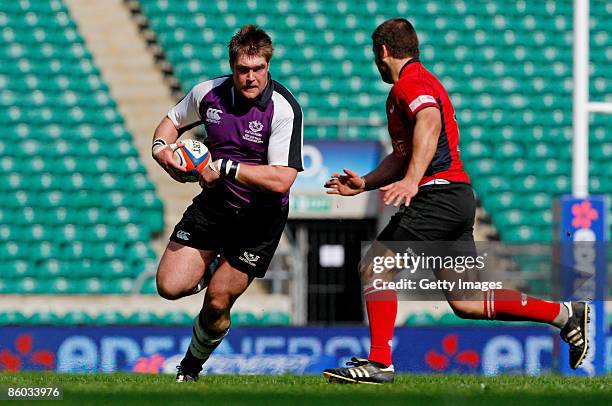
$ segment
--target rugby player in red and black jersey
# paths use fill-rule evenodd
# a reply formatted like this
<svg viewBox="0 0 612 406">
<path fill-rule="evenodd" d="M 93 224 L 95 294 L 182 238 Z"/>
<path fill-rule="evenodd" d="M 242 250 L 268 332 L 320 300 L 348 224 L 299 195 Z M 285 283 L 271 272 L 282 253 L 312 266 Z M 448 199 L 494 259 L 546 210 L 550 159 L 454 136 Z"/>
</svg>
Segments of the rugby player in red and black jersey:
<svg viewBox="0 0 612 406">
<path fill-rule="evenodd" d="M 459 150 L 459 132 L 454 109 L 447 93 L 440 81 L 419 62 L 419 47 L 417 34 L 408 20 L 400 18 L 393 18 L 382 23 L 372 34 L 375 62 L 383 81 L 393 85 L 387 100 L 386 111 L 393 152 L 385 157 L 375 170 L 362 177 L 350 170 L 344 168 L 344 174 L 335 173 L 325 185 L 329 189 L 327 193 L 351 196 L 370 190 L 381 189 L 385 204 L 400 207 L 375 242 L 396 241 L 458 241 L 473 245 L 473 229 L 476 205 L 469 178 L 462 166 Z M 473 319 L 532 321 L 551 324 L 561 329 L 561 336 L 569 345 L 571 367 L 575 369 L 580 365 L 588 349 L 588 305 L 583 302 L 551 302 L 528 296 L 518 291 L 509 289 L 495 289 L 480 293 L 468 300 L 445 293 L 450 306 L 459 317 Z M 392 289 L 378 289 L 374 287 L 371 261 L 362 261 L 359 271 L 362 280 L 370 328 L 371 345 L 368 359 L 353 358 L 347 367 L 324 370 L 324 376 L 329 382 L 348 383 L 378 383 L 393 382 L 394 376 L 391 353 L 391 344 L 397 310 L 397 292 Z"/>
</svg>

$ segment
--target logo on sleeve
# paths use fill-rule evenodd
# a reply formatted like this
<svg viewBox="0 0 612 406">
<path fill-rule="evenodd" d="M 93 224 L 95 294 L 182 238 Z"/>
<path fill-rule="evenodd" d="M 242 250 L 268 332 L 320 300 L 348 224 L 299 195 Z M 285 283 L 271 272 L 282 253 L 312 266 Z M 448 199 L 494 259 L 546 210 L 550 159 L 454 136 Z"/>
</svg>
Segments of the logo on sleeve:
<svg viewBox="0 0 612 406">
<path fill-rule="evenodd" d="M 206 118 L 207 116 L 206 122 L 209 123 L 219 124 L 221 120 L 221 116 L 219 116 L 223 113 L 222 110 L 214 108 L 213 109 L 212 107 L 207 109 L 206 114 Z"/>
<path fill-rule="evenodd" d="M 248 125 L 249 129 L 245 131 L 245 134 L 243 135 L 243 139 L 256 143 L 263 143 L 262 136 L 261 132 L 264 126 L 259 120 L 253 120 L 255 121 L 250 121 Z"/>
<path fill-rule="evenodd" d="M 420 95 L 412 101 L 409 105 L 410 110 L 414 113 L 421 105 L 428 104 L 432 104 L 437 105 L 437 103 L 434 97 L 430 95 Z"/>
</svg>

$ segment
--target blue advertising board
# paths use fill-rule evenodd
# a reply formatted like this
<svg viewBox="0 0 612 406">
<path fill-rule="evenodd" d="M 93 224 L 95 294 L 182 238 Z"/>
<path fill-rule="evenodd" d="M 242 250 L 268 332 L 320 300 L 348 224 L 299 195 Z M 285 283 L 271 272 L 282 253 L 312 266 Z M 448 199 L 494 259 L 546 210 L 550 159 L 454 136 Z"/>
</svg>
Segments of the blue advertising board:
<svg viewBox="0 0 612 406">
<path fill-rule="evenodd" d="M 72 373 L 125 371 L 147 373 L 173 373 L 190 341 L 190 329 L 185 327 L 4 327 L 0 328 L 0 371 L 37 370 L 49 370 Z M 523 325 L 506 327 L 435 327 L 397 328 L 393 340 L 393 356 L 396 370 L 400 372 L 429 373 L 477 373 L 492 375 L 504 373 L 540 374 L 553 371 L 553 344 L 555 333 L 548 327 L 538 325 L 528 326 Z M 205 366 L 204 373 L 273 374 L 287 373 L 300 374 L 317 374 L 326 368 L 341 365 L 352 356 L 366 357 L 369 349 L 369 331 L 366 326 L 341 328 L 303 327 L 234 328 Z M 607 336 L 606 341 L 612 349 L 612 337 Z"/>
<path fill-rule="evenodd" d="M 609 210 L 609 202 L 607 196 L 591 196 L 585 199 L 580 199 L 569 196 L 563 196 L 560 201 L 561 279 L 563 300 L 589 300 L 591 308 L 591 317 L 589 340 L 589 352 L 584 359 L 582 367 L 574 371 L 568 367 L 568 351 L 561 351 L 560 366 L 561 373 L 571 375 L 588 375 L 605 374 L 607 370 L 606 359 L 606 339 L 608 326 L 606 322 L 605 306 L 607 287 L 607 270 L 606 249 L 609 238 L 609 226 L 607 218 Z"/>
<path fill-rule="evenodd" d="M 323 186 L 333 173 L 342 173 L 344 167 L 364 176 L 376 168 L 381 159 L 381 144 L 376 141 L 352 141 L 305 141 L 303 146 L 304 166 L 304 171 L 300 173 L 291 189 L 290 204 L 290 217 L 295 218 L 360 218 L 377 216 L 378 210 L 378 201 L 374 193 L 361 194 L 350 199 L 326 194 Z"/>
</svg>

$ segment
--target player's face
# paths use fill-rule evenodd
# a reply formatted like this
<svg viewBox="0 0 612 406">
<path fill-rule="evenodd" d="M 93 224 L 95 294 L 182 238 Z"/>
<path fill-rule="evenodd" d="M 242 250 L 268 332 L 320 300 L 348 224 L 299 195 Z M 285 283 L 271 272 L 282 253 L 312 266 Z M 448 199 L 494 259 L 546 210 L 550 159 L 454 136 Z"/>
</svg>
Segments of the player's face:
<svg viewBox="0 0 612 406">
<path fill-rule="evenodd" d="M 268 79 L 269 64 L 263 56 L 239 54 L 234 62 L 232 68 L 234 84 L 237 91 L 245 98 L 250 99 L 254 99 L 260 95 L 266 87 Z"/>
<path fill-rule="evenodd" d="M 385 62 L 382 57 L 383 51 L 382 49 L 378 49 L 375 47 L 373 47 L 373 50 L 375 58 L 375 63 L 377 67 L 382 80 L 386 83 L 393 84 L 390 67 Z"/>
</svg>

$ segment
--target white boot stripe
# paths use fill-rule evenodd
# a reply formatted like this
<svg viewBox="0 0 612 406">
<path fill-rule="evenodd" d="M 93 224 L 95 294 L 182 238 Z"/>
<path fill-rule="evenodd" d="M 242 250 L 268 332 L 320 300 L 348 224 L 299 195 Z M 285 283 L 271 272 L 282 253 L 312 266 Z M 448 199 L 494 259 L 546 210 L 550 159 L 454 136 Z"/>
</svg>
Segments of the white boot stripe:
<svg viewBox="0 0 612 406">
<path fill-rule="evenodd" d="M 571 302 L 563 302 L 563 306 L 564 304 L 568 310 L 568 318 L 571 318 L 573 316 L 573 312 Z"/>
<path fill-rule="evenodd" d="M 370 375 L 366 368 L 363 368 L 362 366 L 362 370 L 363 372 L 365 377 L 368 378 L 370 377 Z"/>
<path fill-rule="evenodd" d="M 351 368 L 350 370 L 349 368 L 349 372 L 353 378 L 357 378 L 356 377 L 355 371 Z"/>
</svg>

